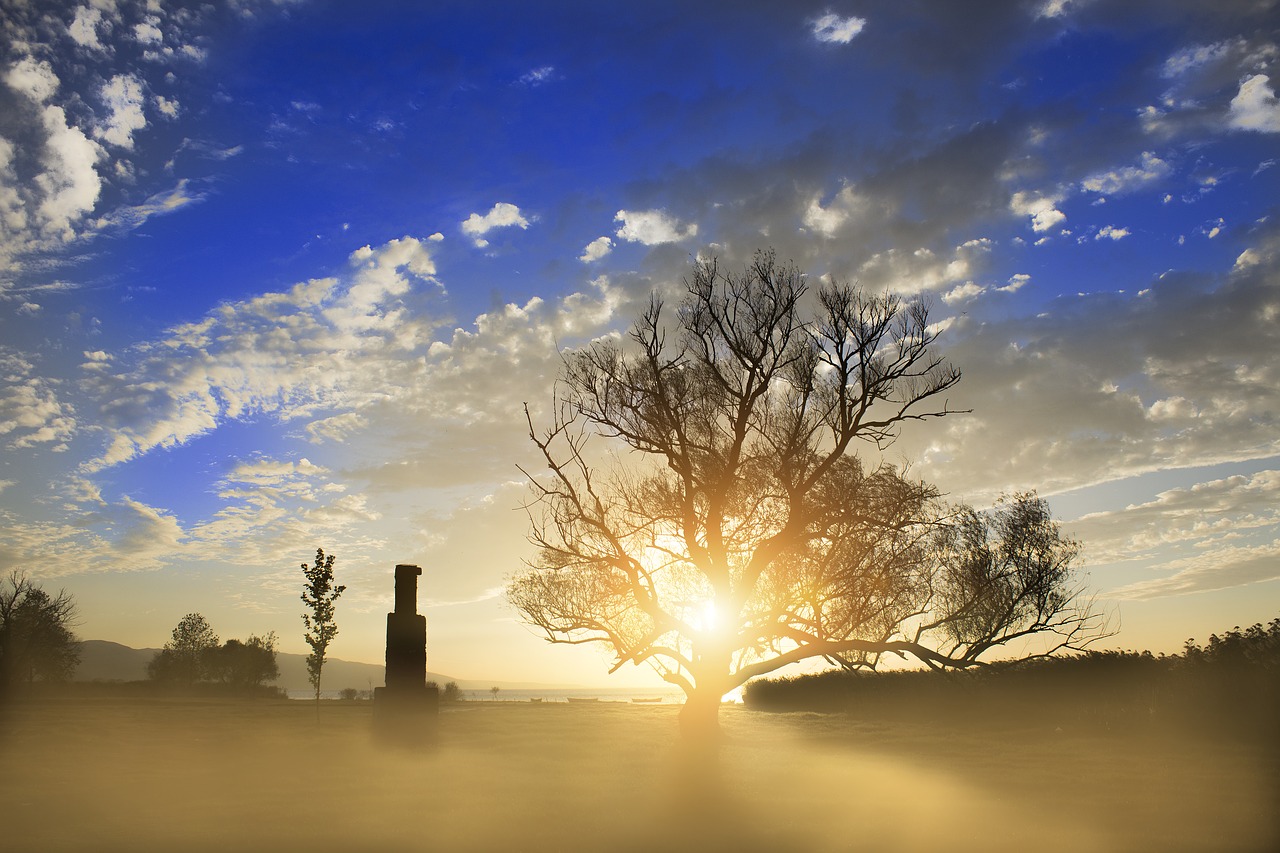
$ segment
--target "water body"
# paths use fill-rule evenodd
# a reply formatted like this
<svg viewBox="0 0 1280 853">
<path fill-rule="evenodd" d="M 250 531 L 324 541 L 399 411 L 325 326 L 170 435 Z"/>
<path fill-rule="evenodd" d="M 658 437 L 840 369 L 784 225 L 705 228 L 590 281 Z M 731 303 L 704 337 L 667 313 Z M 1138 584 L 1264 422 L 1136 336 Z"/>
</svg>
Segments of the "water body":
<svg viewBox="0 0 1280 853">
<path fill-rule="evenodd" d="M 649 688 L 559 688 L 553 687 L 542 689 L 500 689 L 496 696 L 488 689 L 463 689 L 461 693 L 463 700 L 481 702 L 527 702 L 540 700 L 544 702 L 567 702 L 571 699 L 604 702 L 644 704 L 682 704 L 685 695 L 677 689 L 665 687 Z M 314 699 L 314 691 L 307 689 L 292 689 L 287 691 L 289 699 L 306 700 Z M 339 699 L 340 690 L 321 690 L 321 699 Z M 634 703 L 635 699 L 660 701 Z"/>
</svg>

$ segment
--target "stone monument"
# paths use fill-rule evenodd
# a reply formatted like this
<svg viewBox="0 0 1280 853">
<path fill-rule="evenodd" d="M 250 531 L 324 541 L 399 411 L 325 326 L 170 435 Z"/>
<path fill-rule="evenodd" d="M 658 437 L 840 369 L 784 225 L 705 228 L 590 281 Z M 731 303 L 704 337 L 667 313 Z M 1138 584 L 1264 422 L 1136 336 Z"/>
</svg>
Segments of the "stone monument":
<svg viewBox="0 0 1280 853">
<path fill-rule="evenodd" d="M 438 710 L 438 688 L 426 683 L 426 617 L 416 612 L 417 579 L 423 571 L 418 566 L 401 564 L 395 567 L 395 610 L 387 615 L 385 687 L 375 689 L 374 720 L 379 731 L 401 738 L 428 734 Z"/>
</svg>

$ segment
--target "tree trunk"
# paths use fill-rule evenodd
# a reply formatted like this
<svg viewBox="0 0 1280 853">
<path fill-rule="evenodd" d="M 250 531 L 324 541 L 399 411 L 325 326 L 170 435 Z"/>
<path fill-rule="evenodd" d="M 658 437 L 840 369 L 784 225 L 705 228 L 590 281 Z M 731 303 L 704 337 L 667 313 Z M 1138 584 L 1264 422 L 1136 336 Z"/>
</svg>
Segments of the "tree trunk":
<svg viewBox="0 0 1280 853">
<path fill-rule="evenodd" d="M 719 738 L 720 732 L 718 717 L 720 705 L 721 693 L 713 689 L 699 687 L 687 695 L 686 700 L 679 714 L 679 722 L 681 734 L 687 740 L 714 740 Z"/>
</svg>

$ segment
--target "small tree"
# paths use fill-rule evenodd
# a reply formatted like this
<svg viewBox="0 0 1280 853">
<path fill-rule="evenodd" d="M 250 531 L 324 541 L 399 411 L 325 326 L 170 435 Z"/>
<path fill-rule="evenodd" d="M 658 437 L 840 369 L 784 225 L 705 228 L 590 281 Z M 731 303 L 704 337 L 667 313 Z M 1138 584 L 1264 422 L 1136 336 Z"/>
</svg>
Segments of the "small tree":
<svg viewBox="0 0 1280 853">
<path fill-rule="evenodd" d="M 305 580 L 303 592 L 301 598 L 311 612 L 301 615 L 306 629 L 305 640 L 313 651 L 307 657 L 307 667 L 310 681 L 315 691 L 316 709 L 318 718 L 321 687 L 321 677 L 328 646 L 338 632 L 334 618 L 336 601 L 345 590 L 345 585 L 334 585 L 333 566 L 336 558 L 332 554 L 327 555 L 318 547 L 314 564 L 310 566 L 304 562 L 301 566 Z"/>
<path fill-rule="evenodd" d="M 490 692 L 493 698 L 493 701 L 496 701 L 501 689 L 500 687 L 495 685 L 490 688 Z"/>
<path fill-rule="evenodd" d="M 24 574 L 14 571 L 0 583 L 0 698 L 17 683 L 30 683 L 37 680 L 60 681 L 70 678 L 79 662 L 79 646 L 71 628 L 75 621 L 76 610 L 73 598 L 63 590 L 52 596 L 27 578 Z"/>
<path fill-rule="evenodd" d="M 213 677 L 217 666 L 216 657 L 219 647 L 219 639 L 205 618 L 200 613 L 190 613 L 182 618 L 171 634 L 171 638 L 148 664 L 148 675 L 152 680 L 186 686 L 190 686 Z"/>
</svg>

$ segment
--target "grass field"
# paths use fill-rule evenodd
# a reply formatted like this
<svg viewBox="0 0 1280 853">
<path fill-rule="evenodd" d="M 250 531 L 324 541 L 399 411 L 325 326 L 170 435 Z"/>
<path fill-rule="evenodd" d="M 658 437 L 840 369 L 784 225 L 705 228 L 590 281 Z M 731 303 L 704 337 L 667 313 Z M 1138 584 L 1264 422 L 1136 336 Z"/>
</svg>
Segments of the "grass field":
<svg viewBox="0 0 1280 853">
<path fill-rule="evenodd" d="M 414 749 L 386 747 L 373 740 L 371 703 L 325 703 L 319 723 L 309 702 L 135 699 L 88 697 L 24 702 L 5 710 L 0 738 L 0 783 L 3 799 L 0 847 L 8 851 L 93 850 L 446 850 L 522 850 L 1215 851 L 1280 849 L 1280 781 L 1276 753 L 1231 740 L 1145 732 L 1118 735 L 1038 729 L 864 722 L 837 715 L 755 713 L 735 705 L 721 712 L 727 740 L 714 759 L 687 754 L 676 738 L 675 706 L 474 702 L 444 710 L 434 744 Z"/>
</svg>

